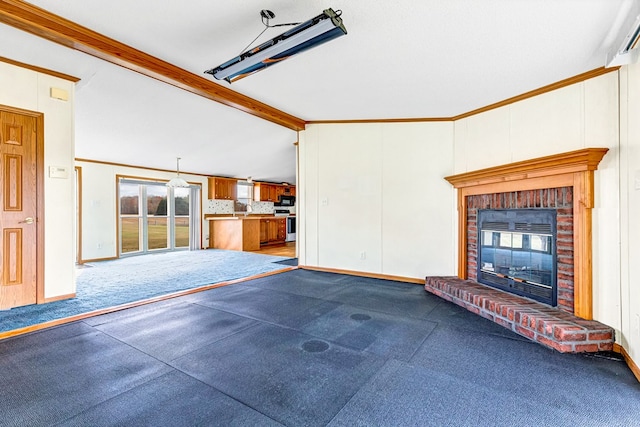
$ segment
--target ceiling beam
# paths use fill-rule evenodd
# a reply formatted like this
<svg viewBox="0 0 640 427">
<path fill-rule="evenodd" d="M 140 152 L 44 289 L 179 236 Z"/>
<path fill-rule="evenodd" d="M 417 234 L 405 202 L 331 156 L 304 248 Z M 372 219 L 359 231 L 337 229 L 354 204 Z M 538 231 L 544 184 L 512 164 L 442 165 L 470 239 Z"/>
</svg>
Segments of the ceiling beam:
<svg viewBox="0 0 640 427">
<path fill-rule="evenodd" d="M 305 130 L 305 121 L 254 99 L 234 91 L 203 77 L 190 72 L 70 21 L 47 11 L 19 0 L 0 0 L 0 22 L 70 48 L 93 56 L 206 98 L 234 108 L 296 131 Z"/>
</svg>

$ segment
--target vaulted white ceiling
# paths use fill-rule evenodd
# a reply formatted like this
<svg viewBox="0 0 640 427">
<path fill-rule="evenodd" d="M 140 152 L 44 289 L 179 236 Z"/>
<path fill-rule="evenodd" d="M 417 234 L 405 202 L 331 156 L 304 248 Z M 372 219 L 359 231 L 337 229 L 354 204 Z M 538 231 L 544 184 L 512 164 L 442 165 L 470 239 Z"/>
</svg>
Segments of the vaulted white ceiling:
<svg viewBox="0 0 640 427">
<path fill-rule="evenodd" d="M 307 121 L 441 117 L 455 116 L 605 65 L 606 54 L 618 43 L 639 4 L 636 0 L 440 0 L 377 2 L 362 0 L 261 1 L 195 0 L 187 2 L 136 0 L 31 0 L 33 4 L 198 75 L 239 54 L 263 28 L 259 15 L 260 9 L 271 9 L 277 16 L 271 23 L 299 22 L 320 14 L 324 8 L 339 9 L 349 34 L 232 84 L 218 83 Z M 296 132 L 92 57 L 52 43 L 3 24 L 0 28 L 0 56 L 81 77 L 76 93 L 76 157 L 171 169 L 178 155 L 182 157 L 181 166 L 186 171 L 277 181 L 294 181 Z M 272 38 L 284 29 L 268 29 L 256 43 Z"/>
</svg>

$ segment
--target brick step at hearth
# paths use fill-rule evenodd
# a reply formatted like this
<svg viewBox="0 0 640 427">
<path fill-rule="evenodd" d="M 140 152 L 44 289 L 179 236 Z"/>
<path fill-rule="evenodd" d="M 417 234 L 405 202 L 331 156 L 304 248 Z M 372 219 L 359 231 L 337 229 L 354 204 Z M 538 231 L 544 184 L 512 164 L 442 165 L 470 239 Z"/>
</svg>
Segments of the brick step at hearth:
<svg viewBox="0 0 640 427">
<path fill-rule="evenodd" d="M 612 351 L 614 342 L 614 329 L 595 321 L 581 319 L 569 313 L 532 300 L 483 285 L 476 282 L 455 277 L 426 277 L 425 287 L 427 291 L 467 309 L 535 342 L 564 353 L 569 352 L 577 353 L 586 352 Z"/>
</svg>

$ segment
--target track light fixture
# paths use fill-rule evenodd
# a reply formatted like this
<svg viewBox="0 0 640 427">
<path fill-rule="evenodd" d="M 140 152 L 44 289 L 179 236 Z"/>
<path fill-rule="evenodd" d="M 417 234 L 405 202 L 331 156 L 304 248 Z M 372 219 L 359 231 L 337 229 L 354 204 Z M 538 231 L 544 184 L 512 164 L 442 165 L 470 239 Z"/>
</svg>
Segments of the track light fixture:
<svg viewBox="0 0 640 427">
<path fill-rule="evenodd" d="M 299 53 L 338 37 L 348 34 L 342 22 L 340 10 L 336 11 L 330 8 L 323 11 L 323 13 L 303 23 L 269 25 L 269 20 L 274 18 L 275 14 L 268 10 L 262 10 L 260 13 L 265 29 L 258 35 L 254 41 L 269 28 L 284 26 L 295 25 L 295 27 L 276 37 L 254 48 L 245 51 L 238 56 L 220 65 L 204 72 L 212 75 L 219 80 L 225 80 L 230 83 L 236 81 Z"/>
</svg>

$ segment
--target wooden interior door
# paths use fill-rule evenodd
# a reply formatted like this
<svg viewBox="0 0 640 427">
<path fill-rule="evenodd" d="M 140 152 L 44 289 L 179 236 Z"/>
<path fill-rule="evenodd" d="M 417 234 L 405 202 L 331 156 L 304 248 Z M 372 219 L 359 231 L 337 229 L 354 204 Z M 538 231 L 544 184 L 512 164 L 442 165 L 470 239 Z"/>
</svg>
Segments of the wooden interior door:
<svg viewBox="0 0 640 427">
<path fill-rule="evenodd" d="M 0 111 L 0 287 L 0 309 L 4 309 L 37 303 L 37 169 L 37 129 L 35 117 L 12 112 Z"/>
</svg>

